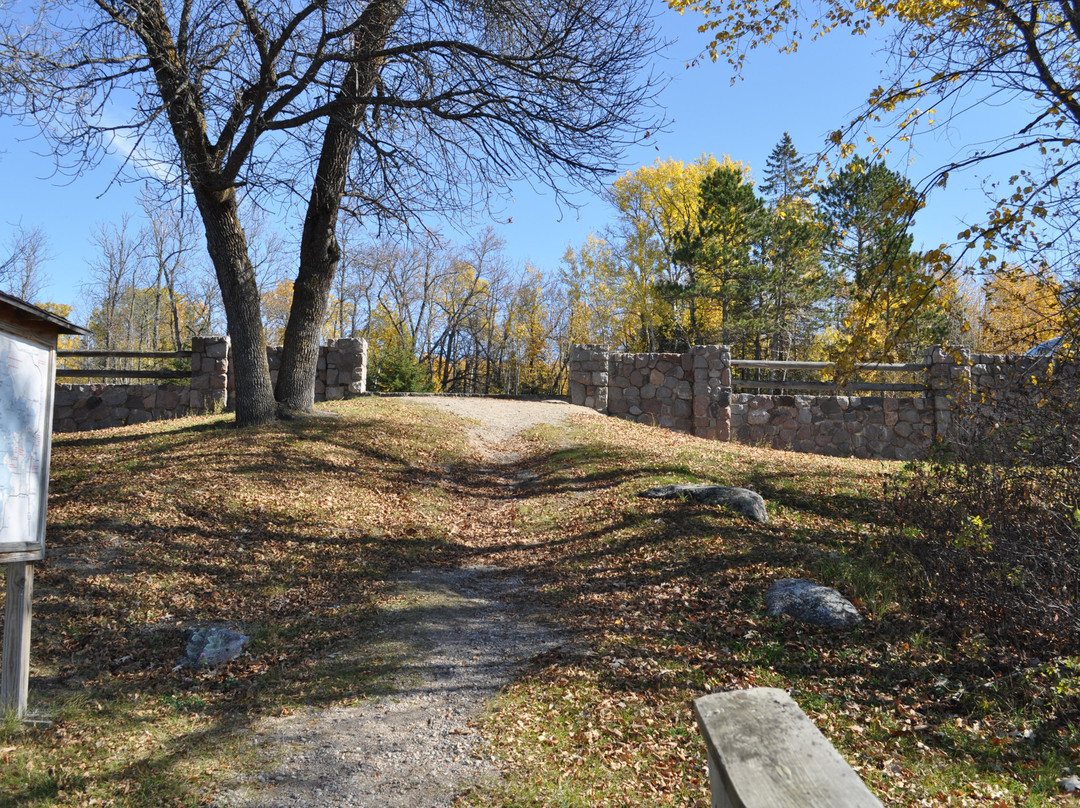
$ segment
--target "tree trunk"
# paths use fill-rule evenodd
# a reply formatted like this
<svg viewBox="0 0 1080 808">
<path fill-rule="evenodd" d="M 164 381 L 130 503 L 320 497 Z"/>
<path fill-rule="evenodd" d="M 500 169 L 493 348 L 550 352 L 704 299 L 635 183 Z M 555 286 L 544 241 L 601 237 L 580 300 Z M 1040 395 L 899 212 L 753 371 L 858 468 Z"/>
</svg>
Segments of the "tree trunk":
<svg viewBox="0 0 1080 808">
<path fill-rule="evenodd" d="M 301 238 L 299 271 L 294 286 L 293 299 L 284 336 L 280 368 L 275 393 L 281 412 L 311 412 L 314 408 L 314 394 L 321 329 L 326 315 L 329 292 L 338 269 L 341 251 L 336 234 L 337 221 L 359 125 L 365 113 L 365 105 L 360 101 L 374 90 L 381 64 L 378 59 L 354 60 L 346 73 L 336 100 L 335 109 L 328 121 Z M 372 0 L 362 15 L 362 24 L 353 45 L 354 54 L 376 53 L 383 45 L 404 8 L 403 0 Z"/>
<path fill-rule="evenodd" d="M 338 202 L 316 205 L 316 198 L 321 194 L 316 190 L 313 194 L 304 226 L 300 251 L 300 269 L 294 284 L 293 297 L 283 341 L 283 348 L 275 395 L 281 412 L 310 412 L 314 407 L 315 385 L 322 323 L 325 319 L 329 292 L 340 260 L 340 249 L 335 234 Z M 319 181 L 323 174 L 321 167 L 315 188 L 326 183 Z M 347 151 L 344 159 L 347 164 L 349 155 Z"/>
<path fill-rule="evenodd" d="M 274 421 L 276 415 L 260 308 L 260 297 L 244 231 L 239 218 L 235 171 L 223 172 L 222 155 L 208 139 L 201 89 L 183 59 L 184 50 L 174 42 L 163 3 L 135 3 L 137 14 L 131 29 L 144 45 L 192 191 L 204 225 L 208 252 L 218 280 L 232 344 L 231 363 L 236 393 L 236 425 L 243 427 Z"/>
<path fill-rule="evenodd" d="M 260 309 L 260 299 L 254 270 L 249 259 L 246 238 L 240 222 L 236 196 L 233 189 L 217 193 L 196 187 L 194 193 L 205 228 L 208 252 L 214 265 L 221 293 L 231 339 L 231 362 L 236 392 L 236 426 L 250 426 L 274 421 L 276 413 L 267 357 L 266 344 Z"/>
</svg>

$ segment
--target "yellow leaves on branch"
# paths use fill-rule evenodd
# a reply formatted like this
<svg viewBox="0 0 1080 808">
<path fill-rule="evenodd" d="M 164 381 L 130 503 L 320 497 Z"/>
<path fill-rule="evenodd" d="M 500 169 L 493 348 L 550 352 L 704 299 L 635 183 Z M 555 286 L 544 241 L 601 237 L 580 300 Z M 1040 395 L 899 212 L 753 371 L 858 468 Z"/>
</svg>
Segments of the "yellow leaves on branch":
<svg viewBox="0 0 1080 808">
<path fill-rule="evenodd" d="M 692 11 L 700 13 L 705 20 L 699 27 L 699 32 L 713 35 L 706 48 L 714 62 L 721 56 L 738 69 L 745 58 L 746 52 L 760 46 L 775 44 L 780 52 L 795 52 L 802 37 L 801 24 L 809 31 L 812 39 L 816 39 L 837 28 L 847 28 L 856 33 L 863 33 L 892 16 L 911 21 L 931 21 L 950 10 L 957 3 L 916 2 L 912 0 L 896 3 L 830 0 L 816 4 L 819 13 L 805 18 L 800 6 L 787 0 L 776 2 L 762 2 L 734 0 L 668 0 L 668 6 L 681 13 Z"/>
<path fill-rule="evenodd" d="M 723 58 L 739 71 L 749 51 L 762 46 L 775 45 L 780 52 L 794 52 L 805 35 L 817 39 L 838 28 L 850 30 L 853 34 L 864 34 L 875 26 L 894 20 L 931 29 L 944 23 L 959 29 L 967 26 L 984 4 L 967 0 L 893 0 L 887 3 L 876 0 L 823 0 L 810 4 L 797 4 L 787 0 L 768 2 L 761 0 L 667 0 L 669 7 L 681 13 L 691 11 L 700 13 L 704 19 L 698 30 L 713 37 L 705 47 L 713 61 Z"/>
<path fill-rule="evenodd" d="M 660 240 L 664 252 L 671 253 L 676 236 L 697 226 L 701 182 L 705 176 L 722 167 L 733 167 L 742 171 L 749 181 L 749 167 L 726 156 L 719 160 L 712 154 L 704 155 L 689 163 L 671 158 L 664 160 L 658 159 L 651 165 L 627 172 L 614 182 L 610 195 L 612 202 L 627 221 L 643 233 L 650 233 Z"/>
<path fill-rule="evenodd" d="M 901 20 L 907 22 L 914 22 L 928 25 L 936 22 L 946 16 L 976 5 L 972 3 L 958 0 L 899 0 L 895 3 L 875 4 L 878 8 L 874 14 L 880 19 L 894 15 Z"/>
<path fill-rule="evenodd" d="M 261 297 L 261 307 L 268 341 L 274 345 L 281 345 L 283 340 L 293 296 L 293 282 L 286 280 L 282 280 L 275 286 L 264 292 Z"/>
<path fill-rule="evenodd" d="M 984 302 L 978 317 L 983 343 L 989 351 L 999 353 L 1013 353 L 1022 352 L 1037 344 L 1060 335 L 1065 327 L 1061 300 L 1062 288 L 1056 279 L 1010 265 L 998 270 L 988 279 L 983 288 Z"/>
</svg>

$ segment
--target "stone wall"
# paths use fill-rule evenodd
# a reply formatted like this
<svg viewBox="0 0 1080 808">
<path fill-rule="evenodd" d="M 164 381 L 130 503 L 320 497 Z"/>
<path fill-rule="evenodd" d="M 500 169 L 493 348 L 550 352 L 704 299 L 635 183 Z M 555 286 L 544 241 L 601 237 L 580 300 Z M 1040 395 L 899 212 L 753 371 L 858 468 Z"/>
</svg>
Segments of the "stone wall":
<svg viewBox="0 0 1080 808">
<path fill-rule="evenodd" d="M 92 384 L 57 384 L 54 401 L 54 432 L 68 432 L 100 429 L 178 417 L 197 412 L 190 407 L 190 391 L 185 385 L 131 384 L 124 385 L 96 383 Z"/>
<path fill-rule="evenodd" d="M 315 402 L 340 400 L 366 392 L 366 379 L 368 346 L 365 339 L 339 339 L 330 341 L 320 348 L 315 385 Z M 268 354 L 272 383 L 276 385 L 282 350 L 282 346 L 268 347 Z"/>
<path fill-rule="evenodd" d="M 925 457 L 933 442 L 936 432 L 932 401 L 926 397 L 906 398 L 843 396 L 805 396 L 737 394 L 732 397 L 731 412 L 732 438 L 740 443 L 794 451 L 839 456 L 904 460 Z"/>
<path fill-rule="evenodd" d="M 569 363 L 569 388 L 571 403 L 593 409 L 606 414 L 608 410 L 608 396 L 611 352 L 602 346 L 592 345 L 576 345 L 571 348 Z"/>
<path fill-rule="evenodd" d="M 929 385 L 935 396 L 937 436 L 952 444 L 970 444 L 988 433 L 1023 422 L 1030 428 L 1034 413 L 1047 426 L 1057 426 L 1074 433 L 1078 427 L 1080 392 L 1080 363 L 1073 361 L 1055 361 L 1052 357 L 969 353 L 963 349 L 934 348 L 927 352 L 930 362 Z"/>
<path fill-rule="evenodd" d="M 611 352 L 594 345 L 572 349 L 570 365 L 571 401 L 608 414 L 710 438 L 796 451 L 865 458 L 898 459 L 926 458 L 936 439 L 949 443 L 970 442 L 1029 411 L 1036 400 L 1053 403 L 1059 416 L 1079 421 L 1075 405 L 1080 387 L 1080 362 L 1053 362 L 1045 357 L 988 355 L 938 347 L 927 349 L 925 356 L 927 389 L 923 396 L 815 396 L 732 394 L 730 360 L 726 346 L 699 346 L 686 354 L 631 354 Z"/>
<path fill-rule="evenodd" d="M 587 345 L 572 348 L 570 363 L 570 391 L 571 403 L 589 407 L 610 415 L 712 439 L 727 440 L 729 435 L 730 366 L 726 349 L 719 346 L 697 346 L 685 354 L 635 354 L 611 352 L 599 346 Z"/>
<path fill-rule="evenodd" d="M 228 337 L 198 337 L 192 339 L 191 378 L 187 384 L 57 384 L 54 396 L 54 432 L 65 432 L 101 429 L 158 420 L 223 411 L 226 407 L 228 362 L 230 342 Z"/>
<path fill-rule="evenodd" d="M 190 381 L 173 384 L 57 384 L 54 396 L 54 431 L 65 432 L 100 429 L 193 415 L 221 412 L 228 408 L 233 386 L 229 363 L 230 343 L 228 337 L 199 337 L 192 340 L 191 374 Z M 333 340 L 320 349 L 316 387 L 316 402 L 343 399 L 366 392 L 367 344 L 365 340 Z M 267 348 L 274 378 L 280 359 L 280 348 Z"/>
</svg>

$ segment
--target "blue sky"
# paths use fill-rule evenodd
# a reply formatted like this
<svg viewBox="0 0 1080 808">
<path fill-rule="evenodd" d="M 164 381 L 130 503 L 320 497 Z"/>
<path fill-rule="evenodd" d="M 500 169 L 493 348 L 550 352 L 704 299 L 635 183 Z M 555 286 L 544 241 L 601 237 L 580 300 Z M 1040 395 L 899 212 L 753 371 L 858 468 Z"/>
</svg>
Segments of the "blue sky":
<svg viewBox="0 0 1080 808">
<path fill-rule="evenodd" d="M 625 168 L 632 169 L 669 156 L 689 162 L 704 153 L 725 154 L 750 165 L 755 178 L 760 177 L 766 158 L 785 130 L 790 133 L 799 152 L 812 153 L 822 147 L 828 132 L 847 122 L 871 89 L 878 84 L 885 57 L 879 51 L 882 41 L 840 32 L 818 42 L 804 43 L 795 55 L 756 50 L 748 60 L 743 79 L 732 85 L 730 67 L 706 59 L 690 69 L 684 66 L 699 53 L 705 41 L 691 16 L 682 17 L 666 8 L 659 12 L 662 33 L 674 42 L 656 70 L 671 77 L 660 98 L 670 121 L 666 131 L 626 155 Z M 89 314 L 80 308 L 89 260 L 95 253 L 89 237 L 97 224 L 118 220 L 125 210 L 136 211 L 137 185 L 109 185 L 116 164 L 106 161 L 101 168 L 75 179 L 53 176 L 53 164 L 42 142 L 18 142 L 29 133 L 0 119 L 0 244 L 15 225 L 44 228 L 49 235 L 52 260 L 47 268 L 51 281 L 45 299 L 76 305 L 77 317 Z M 552 192 L 539 193 L 524 184 L 517 186 L 503 216 L 513 221 L 494 224 L 512 259 L 550 272 L 556 269 L 568 245 L 579 246 L 590 233 L 601 231 L 612 215 L 605 202 L 589 194 L 577 195 L 578 210 L 557 207 Z M 987 207 L 977 174 L 956 176 L 947 192 L 936 195 L 918 219 L 915 246 L 933 246 L 951 240 L 961 228 L 960 219 L 980 215 Z M 890 165 L 917 181 L 956 153 L 972 135 L 996 124 L 1008 125 L 1009 111 L 997 109 L 963 121 L 943 134 L 916 141 L 917 152 L 893 155 Z"/>
</svg>

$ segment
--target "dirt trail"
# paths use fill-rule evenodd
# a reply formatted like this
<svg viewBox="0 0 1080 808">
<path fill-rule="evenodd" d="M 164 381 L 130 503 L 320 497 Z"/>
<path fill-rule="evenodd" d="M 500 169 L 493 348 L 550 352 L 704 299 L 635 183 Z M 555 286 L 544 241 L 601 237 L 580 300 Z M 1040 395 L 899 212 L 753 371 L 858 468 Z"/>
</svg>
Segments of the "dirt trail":
<svg viewBox="0 0 1080 808">
<path fill-rule="evenodd" d="M 520 436 L 524 431 L 542 424 L 558 424 L 566 422 L 573 414 L 600 417 L 594 410 L 557 401 L 518 401 L 473 397 L 423 396 L 404 399 L 410 403 L 434 407 L 479 422 L 466 429 L 472 441 L 491 461 L 501 464 L 511 463 L 520 458 Z"/>
<path fill-rule="evenodd" d="M 374 698 L 357 707 L 306 711 L 290 717 L 263 722 L 252 739 L 264 752 L 267 767 L 219 798 L 218 805 L 233 808 L 277 808 L 281 806 L 361 806 L 365 808 L 444 808 L 473 781 L 498 776 L 497 763 L 482 756 L 482 745 L 470 722 L 526 661 L 562 643 L 560 636 L 537 620 L 524 597 L 511 597 L 523 583 L 508 571 L 483 562 L 463 569 L 423 568 L 397 578 L 395 596 L 383 614 L 379 641 L 407 648 L 409 660 L 396 675 L 393 696 Z M 418 397 L 403 399 L 410 405 L 436 407 L 479 422 L 468 429 L 471 440 L 494 470 L 484 478 L 495 494 L 520 482 L 510 466 L 522 457 L 521 432 L 542 423 L 560 424 L 576 413 L 595 414 L 590 410 L 557 402 L 523 402 L 473 398 Z M 496 496 L 476 499 L 472 522 L 491 523 L 512 503 Z"/>
</svg>

